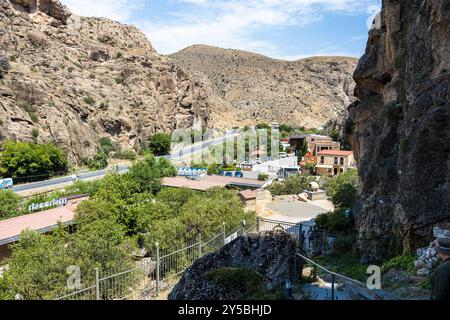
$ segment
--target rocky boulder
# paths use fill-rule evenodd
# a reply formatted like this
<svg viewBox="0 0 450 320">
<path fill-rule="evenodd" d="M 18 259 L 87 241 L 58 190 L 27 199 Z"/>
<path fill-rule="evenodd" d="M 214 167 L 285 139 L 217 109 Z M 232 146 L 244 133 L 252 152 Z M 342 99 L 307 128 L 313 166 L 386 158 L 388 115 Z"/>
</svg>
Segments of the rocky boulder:
<svg viewBox="0 0 450 320">
<path fill-rule="evenodd" d="M 15 7 L 16 9 L 20 9 L 20 8 L 26 12 L 31 13 L 35 13 L 37 10 L 59 21 L 64 24 L 66 24 L 67 20 L 71 15 L 71 13 L 66 6 L 62 5 L 58 0 L 11 0 L 11 2 Z"/>
<path fill-rule="evenodd" d="M 360 60 L 354 75 L 357 85 L 354 93 L 360 100 L 351 105 L 344 129 L 347 140 L 351 143 L 357 160 L 361 184 L 360 200 L 354 211 L 359 235 L 359 246 L 366 252 L 365 261 L 375 261 L 393 254 L 400 249 L 406 252 L 425 245 L 431 240 L 432 225 L 450 219 L 450 33 L 448 27 L 450 23 L 450 2 L 446 0 L 414 0 L 408 1 L 384 0 L 379 22 L 370 31 L 365 55 Z"/>
<path fill-rule="evenodd" d="M 281 231 L 273 231 L 240 237 L 216 252 L 197 260 L 184 274 L 169 296 L 169 300 L 232 300 L 249 298 L 248 294 L 256 288 L 269 292 L 275 288 L 283 286 L 286 280 L 293 280 L 296 273 L 301 271 L 301 265 L 295 254 L 298 248 L 298 244 L 294 236 Z"/>
</svg>

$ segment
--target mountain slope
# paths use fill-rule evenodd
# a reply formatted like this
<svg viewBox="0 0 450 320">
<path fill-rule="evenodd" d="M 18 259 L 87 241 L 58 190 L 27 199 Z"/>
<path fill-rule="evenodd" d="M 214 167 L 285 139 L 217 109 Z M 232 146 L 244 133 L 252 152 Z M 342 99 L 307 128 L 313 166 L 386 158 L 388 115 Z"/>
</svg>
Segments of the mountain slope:
<svg viewBox="0 0 450 320">
<path fill-rule="evenodd" d="M 200 122 L 208 125 L 212 117 L 211 111 L 227 114 L 229 105 L 213 94 L 212 89 L 194 81 L 184 72 L 154 50 L 143 33 L 133 26 L 124 25 L 105 19 L 75 17 L 56 0 L 0 0 L 0 61 L 3 66 L 0 72 L 0 142 L 5 139 L 48 141 L 53 141 L 68 151 L 72 160 L 76 161 L 94 154 L 100 138 L 107 135 L 126 148 L 136 147 L 151 134 L 158 130 L 168 131 L 178 128 L 191 126 Z"/>
<path fill-rule="evenodd" d="M 328 121 L 334 119 L 345 110 L 347 105 L 352 102 L 354 83 L 352 75 L 357 63 L 357 59 L 342 57 L 316 57 L 291 62 L 272 59 L 258 54 L 237 50 L 222 49 L 203 45 L 197 45 L 182 50 L 169 56 L 174 63 L 189 72 L 194 78 L 203 83 L 207 81 L 216 94 L 232 104 L 239 118 L 250 123 L 274 121 L 296 125 L 300 125 L 311 128 L 324 126 Z"/>
</svg>

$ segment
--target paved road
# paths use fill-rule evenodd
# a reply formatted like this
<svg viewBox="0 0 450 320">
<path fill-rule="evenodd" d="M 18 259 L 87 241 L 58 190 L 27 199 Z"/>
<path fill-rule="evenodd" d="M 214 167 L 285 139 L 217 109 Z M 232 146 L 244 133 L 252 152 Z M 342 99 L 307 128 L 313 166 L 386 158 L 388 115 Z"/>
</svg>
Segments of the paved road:
<svg viewBox="0 0 450 320">
<path fill-rule="evenodd" d="M 72 176 L 65 176 L 65 177 L 25 184 L 17 185 L 13 187 L 13 191 L 18 192 L 26 192 L 35 191 L 39 189 L 52 187 L 53 186 L 60 185 L 69 184 L 73 182 Z M 201 144 L 194 145 L 183 149 L 182 153 L 184 157 L 188 155 L 197 153 L 204 149 L 208 148 L 209 146 L 216 145 L 221 143 L 225 140 L 229 140 L 233 139 L 237 134 L 233 132 L 224 136 L 209 140 Z M 102 169 L 104 170 L 93 171 L 85 173 L 78 174 L 78 180 L 82 180 L 97 179 L 104 177 L 111 169 Z M 129 170 L 129 166 L 125 165 L 119 165 L 118 170 L 119 173 L 125 173 Z M 175 154 L 162 156 L 162 157 L 170 160 L 175 159 L 179 157 L 179 151 Z"/>
</svg>

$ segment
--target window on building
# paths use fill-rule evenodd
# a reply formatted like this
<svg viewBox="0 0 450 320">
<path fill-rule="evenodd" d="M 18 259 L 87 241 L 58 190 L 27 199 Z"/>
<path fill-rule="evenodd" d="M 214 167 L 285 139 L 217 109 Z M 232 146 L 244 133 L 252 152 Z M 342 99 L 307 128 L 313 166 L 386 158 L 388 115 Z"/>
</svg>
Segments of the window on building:
<svg viewBox="0 0 450 320">
<path fill-rule="evenodd" d="M 341 157 L 340 160 L 340 164 L 343 165 L 344 165 L 344 158 Z"/>
<path fill-rule="evenodd" d="M 320 161 L 321 164 L 324 164 L 324 156 L 321 156 Z"/>
<path fill-rule="evenodd" d="M 334 164 L 337 165 L 338 165 L 338 159 L 336 156 L 334 159 Z"/>
</svg>

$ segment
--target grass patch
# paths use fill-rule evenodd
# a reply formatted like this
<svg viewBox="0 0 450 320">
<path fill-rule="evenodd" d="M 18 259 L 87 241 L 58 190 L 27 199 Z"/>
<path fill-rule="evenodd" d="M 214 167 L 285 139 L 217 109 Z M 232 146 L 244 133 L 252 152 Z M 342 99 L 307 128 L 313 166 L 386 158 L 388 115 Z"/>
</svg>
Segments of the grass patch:
<svg viewBox="0 0 450 320">
<path fill-rule="evenodd" d="M 392 269 L 406 270 L 411 275 L 414 271 L 414 260 L 416 259 L 415 255 L 411 254 L 407 255 L 401 255 L 393 258 L 383 263 L 382 268 L 382 272 L 384 273 Z"/>
<path fill-rule="evenodd" d="M 238 288 L 242 289 L 243 299 L 252 300 L 279 300 L 284 298 L 283 291 L 279 288 L 270 290 L 265 288 L 265 280 L 263 275 L 249 268 L 220 268 L 205 273 L 204 275 L 205 279 L 216 282 L 218 284 L 226 288 Z"/>
<path fill-rule="evenodd" d="M 18 106 L 28 113 L 29 116 L 32 122 L 38 122 L 37 109 L 37 107 L 31 103 L 27 102 L 20 102 L 19 101 Z"/>
<path fill-rule="evenodd" d="M 323 256 L 316 258 L 316 262 L 323 266 L 329 270 L 362 282 L 365 282 L 367 279 L 367 265 L 360 264 L 360 257 L 355 256 L 351 255 L 345 255 L 333 256 Z"/>
<path fill-rule="evenodd" d="M 95 101 L 93 97 L 91 96 L 85 96 L 83 99 L 83 101 L 87 104 L 91 105 L 91 106 L 95 104 Z"/>
</svg>

